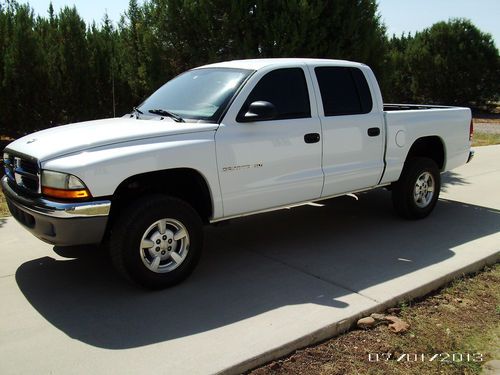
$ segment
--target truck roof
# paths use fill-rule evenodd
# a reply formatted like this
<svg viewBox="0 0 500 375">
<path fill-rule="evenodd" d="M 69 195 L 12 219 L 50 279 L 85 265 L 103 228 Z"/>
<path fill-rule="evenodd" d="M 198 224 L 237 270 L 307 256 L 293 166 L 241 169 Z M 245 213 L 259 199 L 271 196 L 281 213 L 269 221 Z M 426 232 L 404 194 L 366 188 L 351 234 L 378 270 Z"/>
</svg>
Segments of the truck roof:
<svg viewBox="0 0 500 375">
<path fill-rule="evenodd" d="M 261 59 L 253 59 L 235 60 L 209 64 L 198 68 L 217 67 L 258 70 L 271 65 L 276 66 L 284 66 L 301 64 L 312 65 L 327 65 L 354 66 L 358 67 L 365 64 L 344 60 L 323 59 L 305 58 L 265 58 Z"/>
</svg>

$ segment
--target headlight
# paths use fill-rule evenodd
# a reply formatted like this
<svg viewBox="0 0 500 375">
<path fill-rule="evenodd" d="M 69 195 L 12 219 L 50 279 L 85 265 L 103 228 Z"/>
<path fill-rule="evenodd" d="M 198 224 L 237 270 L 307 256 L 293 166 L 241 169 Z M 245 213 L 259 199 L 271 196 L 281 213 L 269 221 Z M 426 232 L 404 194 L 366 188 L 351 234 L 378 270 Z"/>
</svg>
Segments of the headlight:
<svg viewBox="0 0 500 375">
<path fill-rule="evenodd" d="M 91 197 L 91 195 L 84 183 L 77 177 L 70 174 L 46 170 L 42 170 L 42 194 L 51 197 L 67 199 L 82 199 Z"/>
</svg>

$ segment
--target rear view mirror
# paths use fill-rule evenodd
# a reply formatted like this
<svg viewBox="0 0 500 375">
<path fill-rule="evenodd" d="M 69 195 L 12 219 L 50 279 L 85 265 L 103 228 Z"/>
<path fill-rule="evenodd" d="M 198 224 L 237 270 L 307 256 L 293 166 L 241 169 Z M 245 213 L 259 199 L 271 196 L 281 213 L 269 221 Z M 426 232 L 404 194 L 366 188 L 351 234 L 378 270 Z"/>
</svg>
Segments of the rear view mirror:
<svg viewBox="0 0 500 375">
<path fill-rule="evenodd" d="M 256 101 L 251 103 L 247 111 L 243 116 L 239 116 L 238 121 L 241 122 L 250 122 L 270 120 L 274 119 L 277 115 L 277 111 L 275 106 L 271 103 L 266 101 Z"/>
</svg>

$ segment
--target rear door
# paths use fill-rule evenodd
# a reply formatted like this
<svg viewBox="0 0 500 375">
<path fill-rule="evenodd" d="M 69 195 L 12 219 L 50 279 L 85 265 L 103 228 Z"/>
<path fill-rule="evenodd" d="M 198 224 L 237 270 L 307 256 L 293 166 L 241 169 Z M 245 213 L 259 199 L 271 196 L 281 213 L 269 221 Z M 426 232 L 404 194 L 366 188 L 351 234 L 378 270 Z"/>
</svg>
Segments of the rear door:
<svg viewBox="0 0 500 375">
<path fill-rule="evenodd" d="M 377 185 L 383 172 L 384 165 L 383 160 L 384 141 L 385 137 L 382 114 L 374 103 L 366 76 L 362 69 L 357 67 L 327 66 L 314 66 L 310 68 L 318 100 L 318 109 L 323 131 L 323 168 L 325 179 L 322 197 L 358 190 Z"/>
<path fill-rule="evenodd" d="M 305 66 L 293 66 L 279 69 L 265 68 L 256 72 L 242 90 L 229 109 L 216 133 L 216 142 L 218 169 L 223 201 L 225 217 L 281 206 L 292 203 L 319 198 L 323 183 L 323 174 L 321 166 L 322 145 L 320 140 L 321 128 L 317 114 L 310 74 Z M 239 122 L 238 115 L 245 113 L 249 105 L 256 101 L 268 101 L 276 107 L 278 114 L 274 119 L 265 121 Z"/>
</svg>

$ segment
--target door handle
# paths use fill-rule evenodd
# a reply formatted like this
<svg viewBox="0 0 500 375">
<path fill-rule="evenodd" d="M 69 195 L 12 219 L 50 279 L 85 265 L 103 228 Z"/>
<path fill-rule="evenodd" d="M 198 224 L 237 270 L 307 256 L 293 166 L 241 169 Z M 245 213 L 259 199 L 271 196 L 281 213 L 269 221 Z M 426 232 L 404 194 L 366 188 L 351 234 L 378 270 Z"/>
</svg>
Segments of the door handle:
<svg viewBox="0 0 500 375">
<path fill-rule="evenodd" d="M 369 128 L 367 132 L 368 134 L 368 136 L 373 137 L 380 135 L 380 128 L 376 127 L 371 127 L 373 128 Z"/>
<path fill-rule="evenodd" d="M 304 135 L 304 139 L 305 143 L 316 143 L 320 141 L 320 134 L 318 133 L 309 133 Z"/>
</svg>

